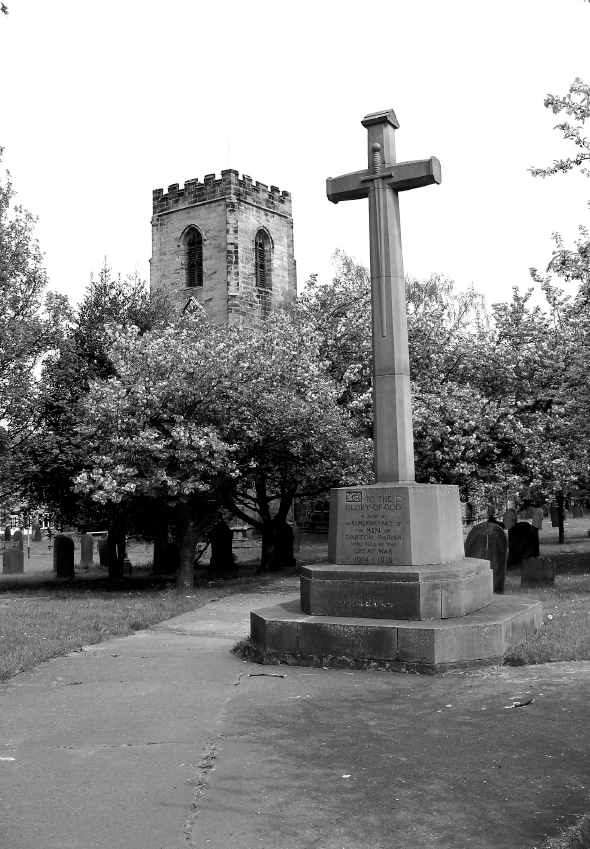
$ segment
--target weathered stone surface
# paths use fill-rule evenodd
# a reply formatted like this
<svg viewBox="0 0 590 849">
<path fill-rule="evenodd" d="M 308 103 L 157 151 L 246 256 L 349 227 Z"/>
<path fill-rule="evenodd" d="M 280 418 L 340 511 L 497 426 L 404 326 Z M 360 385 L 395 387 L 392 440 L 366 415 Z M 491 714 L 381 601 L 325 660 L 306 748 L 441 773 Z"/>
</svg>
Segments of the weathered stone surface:
<svg viewBox="0 0 590 849">
<path fill-rule="evenodd" d="M 491 603 L 493 599 L 492 575 L 487 561 L 464 558 L 458 561 L 425 566 L 367 567 L 333 564 L 315 564 L 301 567 L 301 608 L 307 614 L 349 617 L 420 620 L 460 616 Z"/>
<path fill-rule="evenodd" d="M 80 540 L 80 547 L 81 551 L 80 558 L 80 566 L 87 569 L 93 565 L 94 541 L 93 537 L 89 534 L 86 533 L 81 535 Z"/>
<path fill-rule="evenodd" d="M 386 483 L 331 489 L 328 560 L 333 563 L 362 566 L 381 565 L 419 565 L 441 563 L 461 559 L 464 555 L 458 487 L 427 484 Z"/>
<path fill-rule="evenodd" d="M 539 554 L 539 543 L 538 530 L 534 528 L 526 522 L 518 522 L 517 525 L 509 530 L 508 546 L 509 546 L 507 567 L 519 567 L 523 560 L 532 557 L 537 557 Z"/>
<path fill-rule="evenodd" d="M 508 530 L 516 525 L 517 521 L 517 517 L 516 512 L 513 508 L 509 508 L 504 512 L 502 520 L 505 529 Z"/>
<path fill-rule="evenodd" d="M 298 600 L 251 612 L 251 633 L 254 653 L 252 658 L 264 663 L 284 662 L 299 665 L 334 666 L 376 665 L 376 668 L 409 669 L 428 672 L 498 661 L 506 651 L 526 639 L 541 625 L 541 603 L 506 595 L 482 609 L 462 617 L 442 620 L 412 622 L 393 620 L 309 616 L 300 610 Z"/>
<path fill-rule="evenodd" d="M 14 533 L 12 539 L 14 543 L 18 543 L 19 549 L 23 551 L 24 544 L 22 531 L 18 528 Z"/>
<path fill-rule="evenodd" d="M 74 562 L 74 542 L 72 538 L 64 534 L 58 534 L 54 537 L 53 548 L 53 568 L 58 578 L 63 578 L 70 579 L 75 577 Z"/>
<path fill-rule="evenodd" d="M 540 556 L 526 559 L 522 561 L 521 586 L 535 586 L 543 584 L 553 584 L 555 577 L 555 563 L 551 559 Z"/>
<path fill-rule="evenodd" d="M 41 525 L 38 523 L 34 523 L 32 526 L 33 542 L 41 542 L 42 540 Z"/>
<path fill-rule="evenodd" d="M 23 551 L 17 548 L 8 548 L 4 550 L 3 559 L 3 574 L 22 574 L 24 571 L 24 555 Z"/>
<path fill-rule="evenodd" d="M 4 540 L 6 541 L 10 541 L 11 539 L 11 530 L 10 526 L 6 526 L 4 532 Z"/>
<path fill-rule="evenodd" d="M 106 538 L 97 540 L 97 549 L 99 557 L 99 563 L 101 567 L 108 568 L 108 542 Z"/>
<path fill-rule="evenodd" d="M 465 541 L 465 553 L 466 557 L 480 558 L 489 561 L 493 574 L 493 590 L 497 593 L 503 593 L 505 584 L 508 545 L 505 532 L 499 525 L 489 522 L 484 522 L 472 527 Z"/>
</svg>

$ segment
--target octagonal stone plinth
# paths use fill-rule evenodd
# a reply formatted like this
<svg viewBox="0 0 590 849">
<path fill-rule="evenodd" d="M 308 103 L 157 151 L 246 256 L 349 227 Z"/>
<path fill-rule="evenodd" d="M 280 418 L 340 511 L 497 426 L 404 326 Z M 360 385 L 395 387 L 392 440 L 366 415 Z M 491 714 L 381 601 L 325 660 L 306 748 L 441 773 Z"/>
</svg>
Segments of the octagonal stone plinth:
<svg viewBox="0 0 590 849">
<path fill-rule="evenodd" d="M 248 649 L 249 658 L 258 663 L 345 668 L 367 668 L 434 673 L 452 669 L 500 662 L 505 652 L 531 636 L 542 625 L 541 603 L 513 596 L 496 596 L 491 604 L 480 610 L 458 618 L 430 621 L 410 621 L 312 616 L 301 611 L 299 599 L 251 612 L 251 643 Z"/>
<path fill-rule="evenodd" d="M 303 565 L 301 573 L 301 608 L 306 614 L 332 616 L 419 620 L 431 620 L 462 616 L 493 603 L 493 573 L 487 560 L 464 558 L 453 562 L 418 566 L 368 566 L 362 567 L 334 564 Z"/>
</svg>

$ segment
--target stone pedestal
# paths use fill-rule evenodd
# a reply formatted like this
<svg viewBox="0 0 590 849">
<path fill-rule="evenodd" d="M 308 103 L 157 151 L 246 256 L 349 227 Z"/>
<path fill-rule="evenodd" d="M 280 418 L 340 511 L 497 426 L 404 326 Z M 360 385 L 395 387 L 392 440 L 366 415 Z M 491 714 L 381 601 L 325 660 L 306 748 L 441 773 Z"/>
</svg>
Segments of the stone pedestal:
<svg viewBox="0 0 590 849">
<path fill-rule="evenodd" d="M 409 669 L 428 672 L 499 661 L 505 651 L 533 634 L 541 622 L 541 604 L 527 600 L 493 596 L 493 574 L 489 561 L 464 556 L 458 487 L 400 482 L 333 489 L 331 495 L 328 563 L 302 567 L 300 601 L 252 612 L 250 658 L 259 662 L 362 668 Z"/>
</svg>

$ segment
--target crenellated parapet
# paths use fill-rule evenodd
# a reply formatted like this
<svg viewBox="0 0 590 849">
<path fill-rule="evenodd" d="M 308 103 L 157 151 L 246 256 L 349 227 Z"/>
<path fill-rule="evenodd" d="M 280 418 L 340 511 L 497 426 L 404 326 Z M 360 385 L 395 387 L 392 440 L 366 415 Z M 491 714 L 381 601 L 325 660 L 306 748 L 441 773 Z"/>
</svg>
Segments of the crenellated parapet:
<svg viewBox="0 0 590 849">
<path fill-rule="evenodd" d="M 243 174 L 240 179 L 238 170 L 227 169 L 221 171 L 221 179 L 216 179 L 216 174 L 206 174 L 202 183 L 197 179 L 185 181 L 183 189 L 177 184 L 170 185 L 166 194 L 163 189 L 153 190 L 153 214 L 156 215 L 202 203 L 232 197 L 238 200 L 249 202 L 273 212 L 285 214 L 291 217 L 292 211 L 291 194 L 276 187 L 253 181 L 250 176 Z"/>
</svg>

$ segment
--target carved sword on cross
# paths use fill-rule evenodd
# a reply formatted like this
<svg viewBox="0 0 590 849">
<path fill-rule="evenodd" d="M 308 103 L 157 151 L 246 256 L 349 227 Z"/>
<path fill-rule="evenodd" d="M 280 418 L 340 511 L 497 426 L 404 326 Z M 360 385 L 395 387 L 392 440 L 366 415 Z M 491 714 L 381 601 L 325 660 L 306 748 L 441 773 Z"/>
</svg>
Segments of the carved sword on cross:
<svg viewBox="0 0 590 849">
<path fill-rule="evenodd" d="M 415 480 L 407 323 L 398 192 L 441 182 L 440 162 L 435 158 L 400 163 L 396 162 L 394 134 L 399 125 L 393 109 L 367 115 L 361 123 L 368 130 L 368 169 L 327 179 L 327 196 L 332 203 L 369 197 L 370 256 L 372 291 L 372 320 L 375 478 L 376 482 L 410 482 Z"/>
</svg>

